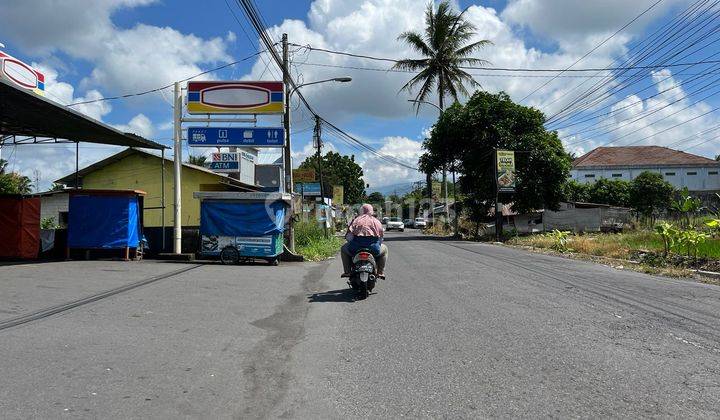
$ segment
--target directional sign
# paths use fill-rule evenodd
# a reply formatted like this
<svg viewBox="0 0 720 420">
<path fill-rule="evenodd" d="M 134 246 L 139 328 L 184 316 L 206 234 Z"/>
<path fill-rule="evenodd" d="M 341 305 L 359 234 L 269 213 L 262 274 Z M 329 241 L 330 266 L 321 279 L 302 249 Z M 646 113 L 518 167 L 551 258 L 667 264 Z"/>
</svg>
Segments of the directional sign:
<svg viewBox="0 0 720 420">
<path fill-rule="evenodd" d="M 211 162 L 209 165 L 209 169 L 218 172 L 239 172 L 239 161 L 225 161 L 223 162 Z"/>
<path fill-rule="evenodd" d="M 196 147 L 248 146 L 255 147 L 282 147 L 284 144 L 284 128 L 255 127 L 188 127 L 188 145 Z"/>
<path fill-rule="evenodd" d="M 187 110 L 191 114 L 279 114 L 284 112 L 284 91 L 282 82 L 218 81 L 210 82 L 205 81 L 201 82 L 188 82 Z"/>
<path fill-rule="evenodd" d="M 318 182 L 314 182 L 312 183 L 296 183 L 294 191 L 300 193 L 304 196 L 320 196 L 321 192 L 320 183 Z"/>
<path fill-rule="evenodd" d="M 212 161 L 215 162 L 237 162 L 238 160 L 238 154 L 236 153 L 212 153 Z"/>
</svg>

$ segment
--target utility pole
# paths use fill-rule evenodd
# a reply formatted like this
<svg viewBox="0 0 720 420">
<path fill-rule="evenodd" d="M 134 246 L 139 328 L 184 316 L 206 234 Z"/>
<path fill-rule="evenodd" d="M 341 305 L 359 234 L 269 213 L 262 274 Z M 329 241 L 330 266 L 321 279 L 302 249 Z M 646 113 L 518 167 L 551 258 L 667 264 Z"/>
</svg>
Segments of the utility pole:
<svg viewBox="0 0 720 420">
<path fill-rule="evenodd" d="M 316 158 L 318 162 L 319 179 L 320 185 L 321 206 L 325 205 L 324 201 L 325 197 L 323 174 L 322 165 L 322 156 L 321 149 L 322 145 L 321 134 L 321 123 L 319 115 L 315 115 L 315 120 L 314 135 L 317 149 L 316 154 Z M 326 239 L 328 236 L 328 231 L 327 226 L 328 222 L 327 219 L 323 225 Z M 328 218 L 328 212 L 326 211 L 325 217 Z"/>
<path fill-rule="evenodd" d="M 283 119 L 285 135 L 285 144 L 283 149 L 284 161 L 285 191 L 291 194 L 293 193 L 293 187 L 291 149 L 290 122 L 290 111 L 291 107 L 290 100 L 290 94 L 292 87 L 290 81 L 288 47 L 288 39 L 287 34 L 282 34 L 283 75 L 285 106 Z M 288 244 L 288 248 L 292 254 L 295 250 L 294 218 L 290 217 L 289 221 Z M 291 200 L 291 214 L 294 214 L 294 200 Z"/>
<path fill-rule="evenodd" d="M 494 159 L 492 163 L 493 169 L 495 188 L 495 223 L 496 241 L 500 242 L 501 240 L 503 220 L 501 203 L 499 201 L 499 187 L 497 183 L 498 177 L 498 151 L 495 147 Z"/>
<path fill-rule="evenodd" d="M 174 240 L 173 251 L 176 255 L 182 253 L 181 202 L 181 176 L 182 154 L 182 130 L 181 126 L 182 110 L 182 99 L 180 83 L 175 81 L 174 88 L 174 173 Z"/>
</svg>

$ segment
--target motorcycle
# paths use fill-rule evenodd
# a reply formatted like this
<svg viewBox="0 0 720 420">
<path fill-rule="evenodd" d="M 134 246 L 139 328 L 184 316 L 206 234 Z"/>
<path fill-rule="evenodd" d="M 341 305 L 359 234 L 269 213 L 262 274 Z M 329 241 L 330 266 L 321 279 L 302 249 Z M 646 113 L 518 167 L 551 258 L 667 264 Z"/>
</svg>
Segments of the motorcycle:
<svg viewBox="0 0 720 420">
<path fill-rule="evenodd" d="M 361 249 L 353 255 L 351 271 L 349 276 L 343 275 L 349 278 L 348 285 L 354 290 L 358 299 L 362 300 L 367 298 L 374 288 L 378 279 L 384 279 L 384 276 L 379 276 L 377 272 L 377 266 L 374 257 L 370 251 L 366 249 Z"/>
</svg>

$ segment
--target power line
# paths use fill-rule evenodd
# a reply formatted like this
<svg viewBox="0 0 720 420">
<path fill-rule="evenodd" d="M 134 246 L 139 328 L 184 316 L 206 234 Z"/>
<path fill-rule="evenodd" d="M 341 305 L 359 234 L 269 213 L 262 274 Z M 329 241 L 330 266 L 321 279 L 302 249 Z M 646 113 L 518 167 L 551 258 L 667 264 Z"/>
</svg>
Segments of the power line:
<svg viewBox="0 0 720 420">
<path fill-rule="evenodd" d="M 567 69 L 549 68 L 519 68 L 497 67 L 460 66 L 458 67 L 462 69 L 471 69 L 491 71 L 522 72 L 587 72 L 610 71 L 649 69 L 654 69 L 670 67 L 677 67 L 690 65 L 709 64 L 713 64 L 720 63 L 720 60 L 707 60 L 705 61 L 699 61 L 658 65 L 625 66 L 600 68 Z M 304 47 L 312 51 L 317 51 L 326 53 L 380 61 L 392 62 L 395 63 L 400 60 L 344 52 L 320 48 L 313 47 L 309 45 L 290 44 L 294 46 Z"/>
<path fill-rule="evenodd" d="M 233 66 L 237 64 L 248 60 L 266 51 L 260 51 L 241 59 L 206 71 L 201 72 L 186 78 L 172 82 L 164 86 L 144 91 L 110 97 L 100 98 L 100 99 L 84 101 L 72 103 L 67 105 L 69 107 L 79 105 L 120 99 L 145 95 L 163 90 L 172 87 L 175 83 L 179 83 L 188 81 L 209 73 Z"/>
<path fill-rule="evenodd" d="M 522 102 L 546 86 L 554 80 L 560 75 L 564 73 L 570 69 L 610 40 L 628 27 L 651 10 L 664 0 L 658 0 L 641 13 L 635 17 L 629 22 L 594 47 L 578 59 L 565 69 L 535 89 L 520 100 Z"/>
</svg>

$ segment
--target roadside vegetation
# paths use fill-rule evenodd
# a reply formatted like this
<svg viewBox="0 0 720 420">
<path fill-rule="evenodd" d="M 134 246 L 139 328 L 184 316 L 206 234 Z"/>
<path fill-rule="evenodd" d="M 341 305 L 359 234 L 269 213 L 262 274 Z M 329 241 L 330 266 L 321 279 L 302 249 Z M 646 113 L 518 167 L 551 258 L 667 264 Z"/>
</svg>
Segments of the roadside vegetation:
<svg viewBox="0 0 720 420">
<path fill-rule="evenodd" d="M 328 238 L 325 238 L 324 230 L 319 224 L 312 222 L 300 222 L 295 224 L 295 230 L 296 252 L 301 255 L 307 260 L 312 261 L 318 261 L 332 257 L 337 253 L 344 242 L 342 238 L 336 236 L 331 233 Z"/>
</svg>

